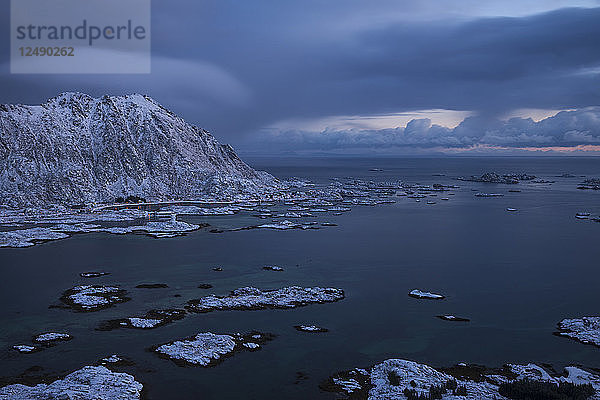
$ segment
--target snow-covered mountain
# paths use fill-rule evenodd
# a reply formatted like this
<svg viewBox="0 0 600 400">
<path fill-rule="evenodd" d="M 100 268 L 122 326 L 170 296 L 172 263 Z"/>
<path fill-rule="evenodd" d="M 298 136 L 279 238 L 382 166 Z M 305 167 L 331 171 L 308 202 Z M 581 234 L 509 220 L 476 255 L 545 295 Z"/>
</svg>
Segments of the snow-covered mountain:
<svg viewBox="0 0 600 400">
<path fill-rule="evenodd" d="M 136 195 L 149 199 L 193 199 L 208 195 L 222 198 L 235 194 L 265 190 L 276 184 L 276 179 L 264 172 L 256 171 L 243 162 L 229 145 L 222 145 L 208 132 L 189 124 L 147 96 L 139 95 L 91 97 L 80 93 L 64 93 L 39 106 L 17 105 L 0 105 L 0 204 L 18 207 L 109 202 L 120 196 Z"/>
</svg>

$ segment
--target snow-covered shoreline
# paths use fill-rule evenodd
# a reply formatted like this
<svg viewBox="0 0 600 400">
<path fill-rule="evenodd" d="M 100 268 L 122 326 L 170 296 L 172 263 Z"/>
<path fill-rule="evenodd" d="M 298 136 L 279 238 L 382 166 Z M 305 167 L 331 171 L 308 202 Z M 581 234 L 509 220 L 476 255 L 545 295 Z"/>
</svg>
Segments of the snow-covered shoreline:
<svg viewBox="0 0 600 400">
<path fill-rule="evenodd" d="M 184 219 L 201 217 L 209 219 L 211 224 L 218 219 L 241 215 L 260 219 L 260 223 L 238 227 L 211 228 L 211 232 L 240 231 L 252 229 L 269 229 L 281 231 L 294 229 L 313 230 L 327 227 L 332 228 L 339 224 L 330 217 L 339 216 L 355 207 L 373 206 L 395 203 L 397 198 L 406 195 L 422 196 L 439 190 L 438 186 L 418 186 L 406 184 L 400 180 L 392 182 L 375 182 L 352 178 L 346 178 L 326 184 L 308 186 L 293 179 L 281 182 L 265 191 L 247 193 L 243 191 L 228 193 L 225 197 L 216 193 L 212 196 L 193 199 L 122 204 L 106 204 L 74 209 L 58 204 L 50 204 L 44 207 L 18 209 L 0 206 L 0 247 L 30 247 L 40 243 L 67 238 L 75 234 L 92 233 L 127 234 L 141 234 L 161 239 L 183 235 L 211 225 L 207 223 L 188 223 Z"/>
<path fill-rule="evenodd" d="M 355 400 L 388 400 L 407 399 L 406 394 L 410 391 L 412 395 L 429 395 L 432 388 L 440 392 L 440 399 L 445 400 L 467 399 L 472 400 L 484 399 L 507 400 L 499 392 L 500 384 L 515 382 L 526 379 L 554 384 L 564 383 L 589 384 L 597 391 L 589 400 L 600 400 L 600 376 L 576 366 L 566 366 L 563 374 L 556 374 L 532 363 L 524 365 L 507 364 L 501 368 L 492 369 L 476 365 L 469 365 L 462 363 L 450 368 L 434 368 L 428 365 L 408 360 L 398 359 L 388 359 L 367 369 L 357 368 L 333 375 L 320 385 L 322 389 L 343 394 Z"/>
</svg>

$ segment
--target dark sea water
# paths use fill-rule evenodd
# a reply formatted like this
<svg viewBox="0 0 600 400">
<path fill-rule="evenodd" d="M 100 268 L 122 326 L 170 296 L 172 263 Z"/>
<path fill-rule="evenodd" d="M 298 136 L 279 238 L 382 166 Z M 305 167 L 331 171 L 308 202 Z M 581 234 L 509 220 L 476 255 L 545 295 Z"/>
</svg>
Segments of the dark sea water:
<svg viewBox="0 0 600 400">
<path fill-rule="evenodd" d="M 133 235 L 85 234 L 24 249 L 0 249 L 2 280 L 0 298 L 0 376 L 15 376 L 32 366 L 41 366 L 48 374 L 65 374 L 115 353 L 132 359 L 136 364 L 127 370 L 146 386 L 148 399 L 332 399 L 337 396 L 320 391 L 318 384 L 334 372 L 355 367 L 367 367 L 390 357 L 405 358 L 440 367 L 462 362 L 499 366 L 507 362 L 549 363 L 558 368 L 571 363 L 600 368 L 600 349 L 553 335 L 557 322 L 566 317 L 600 315 L 600 223 L 573 218 L 578 211 L 600 214 L 600 192 L 576 190 L 583 177 L 600 177 L 599 158 L 537 158 L 351 159 L 252 159 L 250 164 L 280 177 L 298 176 L 327 184 L 332 177 L 355 177 L 382 181 L 401 179 L 410 183 L 460 185 L 449 201 L 432 205 L 399 196 L 397 203 L 374 207 L 358 206 L 342 216 L 320 216 L 319 221 L 334 221 L 340 226 L 306 231 L 254 230 L 216 234 L 201 230 L 180 238 L 160 239 Z M 108 332 L 93 330 L 102 320 L 139 315 L 152 308 L 181 307 L 187 300 L 211 293 L 222 294 L 247 284 L 266 289 L 290 285 L 331 286 L 345 289 L 347 298 L 339 302 L 287 310 L 238 311 L 195 314 L 169 325 L 148 331 L 122 329 Z M 199 332 L 232 333 L 252 330 L 271 332 L 278 336 L 260 351 L 239 353 L 212 368 L 180 367 L 147 351 L 150 346 L 189 336 Z M 121 284 L 134 300 L 103 311 L 82 313 L 47 307 L 56 303 L 62 292 L 76 284 L 88 283 Z M 508 193 L 513 186 L 454 181 L 454 177 L 488 172 L 524 172 L 557 182 L 553 184 L 520 184 L 521 193 Z M 46 331 L 70 332 L 74 340 L 32 355 L 18 354 L 9 348 L 14 344 L 30 342 L 32 335 Z M 230 217 L 188 218 L 188 222 L 208 222 L 217 227 L 252 225 L 257 220 L 246 213 Z M 406 295 L 414 287 L 447 295 L 444 301 L 419 301 Z M 303 323 L 329 327 L 329 334 L 298 333 L 292 326 Z M 79 279 L 78 273 L 90 270 L 107 270 L 113 274 L 92 280 Z M 434 318 L 439 314 L 454 314 L 472 319 L 470 323 L 453 323 Z M 134 289 L 138 283 L 168 283 L 169 289 Z M 499 198 L 476 198 L 472 189 L 506 194 Z M 264 264 L 282 265 L 286 272 L 262 271 Z M 211 290 L 196 289 L 198 283 L 213 283 Z M 577 178 L 556 178 L 563 173 L 575 174 Z M 223 265 L 224 272 L 211 271 L 214 265 Z M 297 380 L 297 372 L 303 372 L 308 378 Z M 371 172 L 370 168 L 383 168 L 384 172 Z M 506 207 L 515 207 L 518 212 L 507 212 Z"/>
</svg>

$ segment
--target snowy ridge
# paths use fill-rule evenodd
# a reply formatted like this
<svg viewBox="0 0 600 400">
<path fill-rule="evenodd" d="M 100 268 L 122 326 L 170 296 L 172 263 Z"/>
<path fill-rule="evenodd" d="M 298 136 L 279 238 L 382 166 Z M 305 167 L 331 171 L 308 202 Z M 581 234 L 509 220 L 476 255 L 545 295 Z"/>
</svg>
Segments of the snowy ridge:
<svg viewBox="0 0 600 400">
<path fill-rule="evenodd" d="M 0 203 L 15 207 L 112 202 L 116 197 L 134 195 L 151 200 L 166 199 L 192 199 L 207 195 L 225 198 L 236 194 L 260 192 L 277 184 L 276 180 L 267 173 L 255 171 L 241 160 L 229 145 L 222 145 L 208 132 L 189 124 L 147 96 L 137 95 L 92 97 L 81 93 L 64 93 L 39 106 L 17 105 L 0 105 Z"/>
</svg>

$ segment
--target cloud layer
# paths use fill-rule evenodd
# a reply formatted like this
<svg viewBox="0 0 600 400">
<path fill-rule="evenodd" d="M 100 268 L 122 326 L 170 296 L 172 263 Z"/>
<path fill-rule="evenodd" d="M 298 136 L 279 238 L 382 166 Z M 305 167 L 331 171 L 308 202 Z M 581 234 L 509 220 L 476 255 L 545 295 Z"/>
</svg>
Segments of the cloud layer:
<svg viewBox="0 0 600 400">
<path fill-rule="evenodd" d="M 247 142 L 245 148 L 249 150 L 259 150 L 251 143 L 258 144 L 266 152 L 276 152 L 293 151 L 298 153 L 324 151 L 329 152 L 365 152 L 382 150 L 388 152 L 396 150 L 418 149 L 422 150 L 446 148 L 452 149 L 513 148 L 547 148 L 551 147 L 572 148 L 582 145 L 600 145 L 600 107 L 591 107 L 579 110 L 559 112 L 555 115 L 537 122 L 529 118 L 513 118 L 506 120 L 474 116 L 465 118 L 458 126 L 452 129 L 431 123 L 430 118 L 412 119 L 406 126 L 393 129 L 371 130 L 343 130 L 305 131 L 294 130 L 282 131 L 262 131 L 253 142 Z"/>
<path fill-rule="evenodd" d="M 397 130 L 328 133 L 332 143 L 356 143 L 398 142 L 402 146 L 418 146 L 422 141 L 450 146 L 467 145 L 477 141 L 542 143 L 556 137 L 531 122 L 514 121 L 505 126 L 494 119 L 516 109 L 581 109 L 600 104 L 600 52 L 598 48 L 600 12 L 597 0 L 559 1 L 536 0 L 492 2 L 427 0 L 402 2 L 383 0 L 375 3 L 355 0 L 284 2 L 273 0 L 259 0 L 245 3 L 226 0 L 201 2 L 174 0 L 167 2 L 152 2 L 152 74 L 145 76 L 106 75 L 9 75 L 7 41 L 0 42 L 0 103 L 21 103 L 38 104 L 62 91 L 80 91 L 95 95 L 140 92 L 148 94 L 189 121 L 212 131 L 222 140 L 236 145 L 256 139 L 256 133 L 279 122 L 296 119 L 316 119 L 339 115 L 363 116 L 414 112 L 420 110 L 451 110 L 471 112 L 481 117 L 464 121 L 459 130 L 450 130 L 415 121 L 400 136 Z M 561 133 L 561 142 L 585 144 L 597 139 L 586 130 Z M 311 140 L 308 133 L 281 133 L 281 140 L 321 143 L 320 135 Z M 9 38 L 8 1 L 0 7 L 1 32 Z M 559 8 L 570 4 L 597 8 Z M 484 139 L 480 133 L 486 124 Z"/>
</svg>

